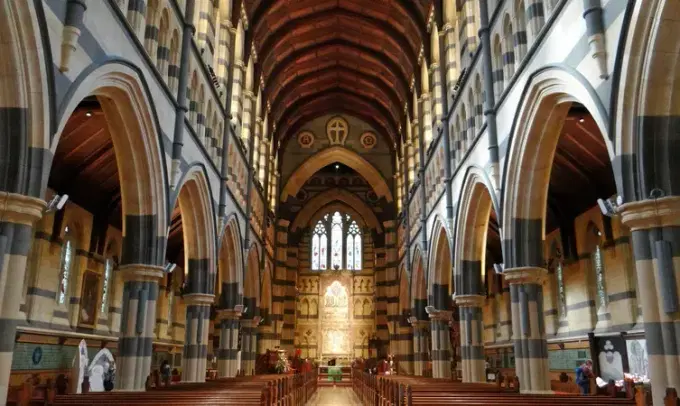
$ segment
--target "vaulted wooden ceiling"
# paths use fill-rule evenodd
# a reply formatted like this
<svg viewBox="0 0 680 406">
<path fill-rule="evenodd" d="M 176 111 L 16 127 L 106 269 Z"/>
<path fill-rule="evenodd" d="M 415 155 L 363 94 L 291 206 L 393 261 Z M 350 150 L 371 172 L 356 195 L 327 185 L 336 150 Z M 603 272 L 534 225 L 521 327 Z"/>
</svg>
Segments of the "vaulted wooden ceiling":
<svg viewBox="0 0 680 406">
<path fill-rule="evenodd" d="M 53 160 L 48 186 L 60 194 L 68 194 L 70 200 L 97 216 L 108 218 L 110 224 L 122 230 L 122 206 L 118 167 L 112 140 L 110 136 L 105 116 L 96 98 L 89 98 L 80 103 L 66 124 L 60 138 Z"/>
<path fill-rule="evenodd" d="M 264 85 L 264 94 L 271 107 L 270 122 L 276 123 L 275 142 L 284 141 L 296 132 L 304 122 L 330 112 L 346 113 L 367 121 L 393 145 L 397 140 L 399 127 L 405 123 L 404 106 L 411 104 L 410 87 L 413 79 L 419 72 L 418 58 L 422 48 L 428 56 L 429 41 L 426 26 L 432 0 L 249 0 L 242 3 L 249 21 L 247 50 L 252 44 L 257 54 L 256 76 Z"/>
</svg>

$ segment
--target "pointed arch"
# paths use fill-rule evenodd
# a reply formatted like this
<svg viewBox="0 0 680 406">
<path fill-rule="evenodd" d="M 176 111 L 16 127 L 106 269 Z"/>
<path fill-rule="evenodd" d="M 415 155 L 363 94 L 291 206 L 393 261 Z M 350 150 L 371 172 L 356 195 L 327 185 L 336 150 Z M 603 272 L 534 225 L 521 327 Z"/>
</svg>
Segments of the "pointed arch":
<svg viewBox="0 0 680 406">
<path fill-rule="evenodd" d="M 485 280 L 487 241 L 487 233 L 491 211 L 495 209 L 495 193 L 489 186 L 487 174 L 482 168 L 470 167 L 467 172 L 461 190 L 456 218 L 455 233 L 455 247 L 454 251 L 455 261 L 454 272 L 456 288 L 456 293 L 460 295 L 475 295 L 483 293 L 483 285 Z"/>
<path fill-rule="evenodd" d="M 55 152 L 62 132 L 69 118 L 80 102 L 88 96 L 97 96 L 108 123 L 117 161 L 126 163 L 119 166 L 122 201 L 124 243 L 121 264 L 142 263 L 159 265 L 163 263 L 164 246 L 159 245 L 151 250 L 138 250 L 139 245 L 167 236 L 168 210 L 168 183 L 165 158 L 162 147 L 160 126 L 148 87 L 140 70 L 125 60 L 109 60 L 100 65 L 94 65 L 83 71 L 73 84 L 59 110 L 60 122 L 51 144 L 51 152 Z M 142 218 L 153 223 L 155 228 L 143 232 L 138 229 Z M 125 181 L 135 178 L 135 182 Z"/>
<path fill-rule="evenodd" d="M 411 285 L 410 290 L 411 304 L 413 315 L 419 320 L 428 320 L 428 317 L 425 311 L 428 301 L 428 289 L 422 255 L 420 249 L 416 248 L 413 258 L 412 263 Z"/>
<path fill-rule="evenodd" d="M 257 244 L 252 244 L 248 250 L 248 256 L 247 254 L 243 293 L 244 299 L 244 305 L 248 308 L 243 317 L 245 319 L 251 319 L 255 316 L 259 315 L 259 310 L 261 297 L 260 284 L 259 257 L 260 259 L 259 248 Z"/>
<path fill-rule="evenodd" d="M 366 203 L 355 194 L 345 189 L 335 188 L 324 191 L 315 196 L 307 202 L 303 208 L 299 211 L 290 228 L 291 232 L 295 232 L 299 228 L 304 227 L 315 219 L 320 210 L 329 204 L 337 201 L 343 203 L 358 215 L 357 219 L 362 219 L 367 227 L 374 229 L 379 233 L 383 232 L 380 222 L 371 208 Z"/>
<path fill-rule="evenodd" d="M 215 290 L 215 281 L 216 273 L 215 266 L 217 257 L 216 252 L 216 226 L 214 208 L 212 201 L 212 195 L 205 168 L 201 165 L 195 165 L 190 167 L 180 180 L 176 200 L 179 205 L 182 218 L 185 253 L 185 262 L 184 266 L 188 271 L 187 290 L 192 293 L 200 293 L 213 294 Z"/>
<path fill-rule="evenodd" d="M 285 202 L 289 196 L 295 196 L 305 182 L 321 169 L 328 165 L 335 163 L 341 163 L 357 171 L 368 182 L 379 197 L 383 197 L 389 202 L 393 201 L 392 194 L 390 188 L 381 174 L 375 167 L 358 154 L 346 148 L 339 146 L 332 146 L 317 153 L 300 164 L 293 174 L 289 178 L 281 193 L 280 201 Z"/>
<path fill-rule="evenodd" d="M 509 140 L 509 148 L 504 168 L 502 184 L 506 185 L 503 191 L 502 206 L 503 215 L 500 223 L 504 241 L 509 241 L 504 248 L 504 262 L 507 269 L 519 266 L 543 266 L 543 250 L 535 250 L 530 253 L 523 252 L 517 243 L 530 234 L 538 239 L 544 240 L 548 189 L 552 163 L 561 131 L 561 124 L 565 119 L 573 102 L 577 102 L 584 106 L 592 116 L 601 133 L 610 158 L 613 159 L 614 153 L 608 134 L 606 111 L 596 92 L 583 76 L 572 68 L 560 65 L 550 65 L 536 71 L 530 76 L 523 93 L 520 105 L 513 122 Z"/>
<path fill-rule="evenodd" d="M 436 308 L 440 310 L 446 310 L 450 308 L 451 296 L 453 292 L 453 282 L 452 278 L 453 270 L 452 266 L 451 243 L 445 224 L 438 215 L 435 219 L 432 229 L 427 272 L 428 276 L 428 302 Z"/>
<path fill-rule="evenodd" d="M 219 271 L 218 276 L 217 289 L 220 294 L 219 302 L 220 308 L 232 309 L 237 305 L 242 304 L 244 288 L 244 282 L 243 251 L 241 243 L 241 232 L 236 214 L 232 214 L 228 219 L 221 239 L 219 251 L 218 265 Z"/>
<path fill-rule="evenodd" d="M 54 113 L 49 90 L 53 81 L 50 57 L 51 53 L 43 44 L 43 38 L 47 38 L 45 17 L 41 8 L 31 1 L 5 1 L 0 6 L 0 38 L 3 38 L 3 78 L 0 88 L 0 106 L 5 108 L 1 119 L 16 136 L 16 142 L 8 143 L 0 152 L 0 190 L 35 197 L 44 197 L 47 180 L 44 169 L 45 162 L 50 162 L 49 139 L 50 129 L 53 124 Z"/>
</svg>

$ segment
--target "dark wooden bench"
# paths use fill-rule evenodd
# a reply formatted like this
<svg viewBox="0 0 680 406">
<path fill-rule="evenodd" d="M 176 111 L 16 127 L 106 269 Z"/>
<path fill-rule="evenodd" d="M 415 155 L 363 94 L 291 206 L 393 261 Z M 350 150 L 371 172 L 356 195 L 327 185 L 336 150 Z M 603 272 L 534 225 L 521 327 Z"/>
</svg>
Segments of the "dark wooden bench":
<svg viewBox="0 0 680 406">
<path fill-rule="evenodd" d="M 53 404 L 58 405 L 91 405 L 104 406 L 127 405 L 162 406 L 197 405 L 237 405 L 290 406 L 304 404 L 312 395 L 316 389 L 316 371 L 305 374 L 293 375 L 269 375 L 216 379 L 203 383 L 181 383 L 149 390 L 145 392 L 112 392 L 57 396 Z"/>
<path fill-rule="evenodd" d="M 634 397 L 622 398 L 607 396 L 583 396 L 571 394 L 558 395 L 520 394 L 518 390 L 520 386 L 518 382 L 507 389 L 497 384 L 479 383 L 465 383 L 457 382 L 447 379 L 438 379 L 408 376 L 378 376 L 366 374 L 360 371 L 356 371 L 353 375 L 353 389 L 364 405 L 391 406 L 468 405 L 473 406 L 480 405 L 509 406 L 516 405 L 529 406 L 534 405 L 557 406 L 566 406 L 575 405 L 584 406 L 607 405 L 615 406 L 619 405 L 642 406 L 646 405 L 645 393 L 638 387 Z M 676 406 L 677 396 L 674 390 L 668 390 L 666 405 Z"/>
</svg>

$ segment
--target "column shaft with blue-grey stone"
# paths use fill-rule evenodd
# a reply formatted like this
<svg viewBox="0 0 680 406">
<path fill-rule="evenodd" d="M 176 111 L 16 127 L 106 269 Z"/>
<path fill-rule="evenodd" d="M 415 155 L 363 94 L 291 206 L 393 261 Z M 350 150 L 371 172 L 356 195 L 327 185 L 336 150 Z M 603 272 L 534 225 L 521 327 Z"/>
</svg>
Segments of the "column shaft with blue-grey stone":
<svg viewBox="0 0 680 406">
<path fill-rule="evenodd" d="M 462 378 L 463 382 L 485 382 L 485 361 L 483 341 L 483 330 L 482 307 L 486 297 L 479 295 L 456 295 L 455 301 L 459 308 L 460 318 L 461 362 L 462 364 Z"/>
<path fill-rule="evenodd" d="M 429 350 L 428 345 L 430 338 L 430 334 L 429 330 L 430 322 L 425 320 L 415 320 L 411 322 L 413 330 L 413 342 L 414 364 L 414 375 L 423 377 L 425 369 L 425 365 L 428 359 Z"/>
<path fill-rule="evenodd" d="M 241 343 L 242 369 L 246 375 L 255 375 L 255 364 L 257 353 L 257 336 L 260 317 L 256 316 L 252 319 L 242 320 L 241 323 L 242 341 Z"/>
<path fill-rule="evenodd" d="M 218 377 L 235 377 L 240 368 L 238 354 L 239 320 L 242 313 L 232 310 L 217 310 L 217 329 L 219 332 L 219 350 L 217 355 L 218 361 Z"/>
<path fill-rule="evenodd" d="M 450 336 L 450 329 L 449 324 L 452 319 L 452 311 L 436 310 L 429 313 L 431 326 L 432 346 L 431 352 L 432 366 L 432 374 L 434 378 L 451 378 L 451 364 L 452 350 Z"/>
<path fill-rule="evenodd" d="M 525 393 L 551 393 L 547 345 L 545 330 L 543 310 L 543 289 L 542 284 L 547 274 L 547 269 L 533 266 L 507 268 L 503 273 L 506 280 L 510 285 L 512 327 L 513 333 L 512 337 L 516 362 L 516 373 L 520 383 L 520 392 Z"/>
<path fill-rule="evenodd" d="M 151 365 L 152 346 L 156 317 L 156 308 L 159 291 L 159 280 L 164 276 L 163 267 L 155 265 L 135 264 L 127 264 L 119 267 L 118 271 L 123 283 L 123 303 L 120 334 L 118 346 L 117 371 L 115 384 L 117 390 L 136 391 L 145 391 L 145 382 L 150 373 Z"/>
<path fill-rule="evenodd" d="M 638 293 L 642 308 L 647 349 L 649 360 L 649 373 L 652 384 L 652 394 L 654 405 L 663 406 L 667 388 L 680 389 L 680 299 L 677 294 L 680 290 L 680 197 L 669 196 L 656 199 L 627 203 L 619 208 L 622 222 L 631 229 L 639 290 Z"/>
<path fill-rule="evenodd" d="M 46 203 L 40 199 L 12 193 L 0 192 L 0 339 L 0 404 L 4 404 L 7 395 L 13 355 L 16 327 L 19 322 L 19 309 L 22 297 L 27 258 L 33 239 L 33 226 L 42 216 Z"/>
<path fill-rule="evenodd" d="M 182 363 L 182 382 L 205 382 L 207 356 L 208 350 L 207 345 L 210 326 L 210 308 L 214 301 L 214 295 L 201 293 L 190 293 L 183 296 L 186 307 L 185 339 Z"/>
</svg>

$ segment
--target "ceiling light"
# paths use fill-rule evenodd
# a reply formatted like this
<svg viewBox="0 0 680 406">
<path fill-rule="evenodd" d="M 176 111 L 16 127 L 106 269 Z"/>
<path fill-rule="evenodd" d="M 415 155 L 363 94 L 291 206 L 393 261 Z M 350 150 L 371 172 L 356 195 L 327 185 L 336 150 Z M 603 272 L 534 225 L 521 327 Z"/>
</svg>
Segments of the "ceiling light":
<svg viewBox="0 0 680 406">
<path fill-rule="evenodd" d="M 585 121 L 585 120 L 582 116 L 579 120 L 579 123 L 584 123 Z"/>
<path fill-rule="evenodd" d="M 86 117 L 90 117 L 92 116 L 92 112 L 90 111 L 88 111 L 85 113 Z"/>
<path fill-rule="evenodd" d="M 338 164 L 337 165 L 336 163 L 335 168 L 337 171 L 340 167 L 340 165 Z"/>
</svg>

